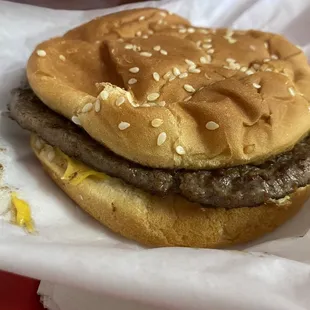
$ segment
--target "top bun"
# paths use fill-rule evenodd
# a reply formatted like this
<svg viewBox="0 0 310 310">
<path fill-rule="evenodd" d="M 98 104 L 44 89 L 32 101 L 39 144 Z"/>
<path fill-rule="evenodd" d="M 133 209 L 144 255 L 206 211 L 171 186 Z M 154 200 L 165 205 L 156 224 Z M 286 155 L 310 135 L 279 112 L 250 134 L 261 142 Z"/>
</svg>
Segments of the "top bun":
<svg viewBox="0 0 310 310">
<path fill-rule="evenodd" d="M 140 9 L 122 12 L 98 18 L 70 31 L 63 36 L 46 41 L 39 45 L 30 57 L 27 68 L 28 79 L 32 88 L 41 100 L 52 109 L 82 126 L 89 135 L 116 153 L 128 159 L 150 167 L 203 169 L 223 167 L 261 161 L 293 147 L 310 129 L 309 101 L 310 97 L 310 71 L 306 57 L 300 49 L 279 35 L 257 31 L 234 31 L 230 29 L 213 29 L 193 27 L 182 18 L 159 9 Z"/>
</svg>

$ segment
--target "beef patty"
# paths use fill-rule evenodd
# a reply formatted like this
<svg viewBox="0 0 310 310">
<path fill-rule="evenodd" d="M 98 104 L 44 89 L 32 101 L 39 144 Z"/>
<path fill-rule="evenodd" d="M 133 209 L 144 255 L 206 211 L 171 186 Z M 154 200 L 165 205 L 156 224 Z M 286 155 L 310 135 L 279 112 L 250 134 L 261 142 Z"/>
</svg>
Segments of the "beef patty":
<svg viewBox="0 0 310 310">
<path fill-rule="evenodd" d="M 154 169 L 131 162 L 113 153 L 105 147 L 94 140 L 82 129 L 75 125 L 70 121 L 52 111 L 41 102 L 30 89 L 19 89 L 14 91 L 13 98 L 9 108 L 11 117 L 19 123 L 21 127 L 35 133 L 48 143 L 59 148 L 68 155 L 81 161 L 97 170 L 119 178 L 126 182 L 151 193 L 158 195 L 165 195 L 169 193 L 177 193 L 192 201 L 200 203 L 207 207 L 222 207 L 229 208 L 257 206 L 269 200 L 282 198 L 301 187 L 309 183 L 310 177 L 310 136 L 298 143 L 292 150 L 277 156 L 259 165 L 243 165 L 230 168 L 224 168 L 212 170 L 200 170 L 196 171 L 182 170 L 170 170 Z"/>
</svg>

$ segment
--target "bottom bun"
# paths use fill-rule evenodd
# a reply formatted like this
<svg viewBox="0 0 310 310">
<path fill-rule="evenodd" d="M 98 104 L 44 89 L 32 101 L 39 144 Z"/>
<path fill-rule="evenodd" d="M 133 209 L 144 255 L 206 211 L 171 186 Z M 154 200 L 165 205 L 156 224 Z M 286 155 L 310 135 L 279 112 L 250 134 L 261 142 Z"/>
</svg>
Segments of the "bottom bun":
<svg viewBox="0 0 310 310">
<path fill-rule="evenodd" d="M 299 211 L 310 194 L 310 186 L 297 189 L 293 194 L 277 201 L 272 201 L 258 207 L 226 209 L 222 208 L 203 208 L 198 204 L 190 202 L 177 195 L 173 195 L 163 198 L 149 194 L 139 189 L 124 183 L 120 179 L 109 177 L 103 180 L 93 177 L 88 177 L 78 185 L 74 185 L 70 182 L 62 179 L 67 167 L 67 160 L 50 146 L 37 139 L 36 135 L 31 137 L 31 145 L 36 155 L 47 172 L 63 191 L 83 209 L 93 217 L 113 231 L 142 244 L 152 246 L 180 246 L 217 248 L 250 241 L 272 231 Z"/>
</svg>

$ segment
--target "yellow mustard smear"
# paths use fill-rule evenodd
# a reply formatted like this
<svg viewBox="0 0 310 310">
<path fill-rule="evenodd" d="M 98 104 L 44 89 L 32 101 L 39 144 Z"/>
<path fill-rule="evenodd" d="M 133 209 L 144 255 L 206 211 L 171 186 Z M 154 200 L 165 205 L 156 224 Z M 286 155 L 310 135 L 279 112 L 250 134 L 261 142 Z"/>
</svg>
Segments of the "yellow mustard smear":
<svg viewBox="0 0 310 310">
<path fill-rule="evenodd" d="M 78 185 L 84 181 L 87 178 L 91 176 L 101 179 L 106 179 L 109 177 L 105 174 L 91 169 L 90 168 L 82 163 L 71 158 L 59 150 L 58 151 L 58 152 L 61 156 L 67 160 L 67 167 L 64 174 L 61 179 L 69 181 L 70 184 L 74 185 Z"/>
<path fill-rule="evenodd" d="M 12 204 L 15 217 L 13 220 L 14 224 L 15 224 L 21 227 L 24 227 L 29 233 L 33 233 L 35 229 L 34 228 L 33 220 L 31 214 L 31 210 L 29 204 L 23 200 L 17 197 L 17 193 L 12 191 L 11 196 L 11 200 Z"/>
</svg>

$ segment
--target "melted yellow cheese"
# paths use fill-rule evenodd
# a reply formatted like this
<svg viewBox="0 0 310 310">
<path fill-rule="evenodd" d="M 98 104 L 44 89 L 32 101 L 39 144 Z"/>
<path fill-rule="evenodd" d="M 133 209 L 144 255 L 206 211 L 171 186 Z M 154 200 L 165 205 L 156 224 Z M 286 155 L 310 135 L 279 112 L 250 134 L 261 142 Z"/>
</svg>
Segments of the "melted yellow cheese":
<svg viewBox="0 0 310 310">
<path fill-rule="evenodd" d="M 34 226 L 33 221 L 31 215 L 31 210 L 29 204 L 27 203 L 23 200 L 18 198 L 16 192 L 12 192 L 11 197 L 12 206 L 13 206 L 15 211 L 15 215 L 14 224 L 15 224 L 21 227 L 25 227 L 27 231 L 31 233 L 34 232 Z"/>
<path fill-rule="evenodd" d="M 101 179 L 106 179 L 107 175 L 103 173 L 101 173 L 91 169 L 87 166 L 82 163 L 75 160 L 71 158 L 59 150 L 58 149 L 59 154 L 64 158 L 67 160 L 67 167 L 65 172 L 61 179 L 66 180 L 67 180 L 73 185 L 77 185 L 79 184 L 87 178 L 91 176 L 94 177 Z"/>
</svg>

